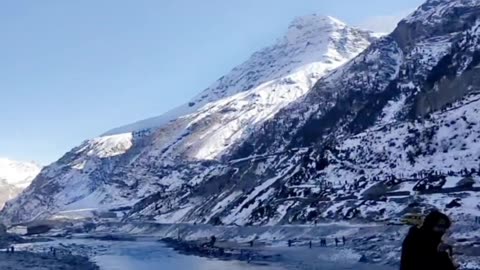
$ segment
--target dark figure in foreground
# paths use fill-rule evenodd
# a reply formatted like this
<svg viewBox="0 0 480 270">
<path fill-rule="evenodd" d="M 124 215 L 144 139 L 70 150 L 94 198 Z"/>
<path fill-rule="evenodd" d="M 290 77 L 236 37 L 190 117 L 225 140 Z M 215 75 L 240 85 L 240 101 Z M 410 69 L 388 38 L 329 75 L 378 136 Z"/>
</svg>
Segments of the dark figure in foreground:
<svg viewBox="0 0 480 270">
<path fill-rule="evenodd" d="M 337 247 L 340 241 L 338 238 L 335 238 L 335 244 Z"/>
<path fill-rule="evenodd" d="M 13 245 L 11 248 L 11 253 L 14 253 L 15 249 Z"/>
<path fill-rule="evenodd" d="M 291 247 L 292 245 L 292 240 L 289 239 L 288 242 L 288 247 Z"/>
<path fill-rule="evenodd" d="M 434 211 L 427 215 L 421 227 L 412 227 L 405 239 L 402 246 L 402 250 L 400 270 L 419 270 L 432 269 L 439 270 L 455 270 L 456 268 L 451 259 L 451 246 L 442 243 L 442 237 L 451 226 L 451 221 L 446 215 L 437 211 Z"/>
<path fill-rule="evenodd" d="M 346 238 L 343 236 L 342 238 L 343 246 L 347 245 L 346 244 Z"/>
<path fill-rule="evenodd" d="M 312 241 L 309 241 L 309 247 L 311 250 L 312 246 Z"/>
</svg>

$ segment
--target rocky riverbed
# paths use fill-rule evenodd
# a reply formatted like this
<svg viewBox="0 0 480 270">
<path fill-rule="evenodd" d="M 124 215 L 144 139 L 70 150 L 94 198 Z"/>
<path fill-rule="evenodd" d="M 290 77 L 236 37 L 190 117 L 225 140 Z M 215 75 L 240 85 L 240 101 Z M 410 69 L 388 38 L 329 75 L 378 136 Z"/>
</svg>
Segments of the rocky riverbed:
<svg viewBox="0 0 480 270">
<path fill-rule="evenodd" d="M 19 250 L 15 248 L 11 250 L 12 246 L 33 243 L 48 243 L 52 239 L 40 237 L 28 238 L 12 234 L 7 234 L 5 233 L 0 236 L 0 269 L 5 270 L 89 270 L 95 270 L 100 269 L 85 256 L 73 255 L 69 250 L 50 250 L 47 248 L 34 252 L 26 250 Z"/>
<path fill-rule="evenodd" d="M 182 224 L 170 225 L 140 223 L 114 227 L 108 226 L 103 227 L 104 231 L 133 235 L 148 235 L 160 238 L 182 239 L 183 243 L 168 244 L 182 252 L 200 256 L 215 256 L 245 260 L 245 254 L 253 253 L 253 257 L 263 257 L 265 251 L 276 250 L 287 247 L 288 239 L 292 240 L 295 248 L 285 253 L 284 257 L 290 257 L 289 252 L 303 249 L 307 253 L 310 240 L 317 253 L 312 255 L 319 256 L 326 260 L 333 258 L 336 260 L 346 256 L 356 262 L 360 262 L 394 268 L 398 268 L 402 242 L 410 227 L 406 226 L 371 224 L 319 224 L 315 226 L 298 225 L 253 227 L 215 226 Z M 447 238 L 449 244 L 454 246 L 454 258 L 463 267 L 460 269 L 480 269 L 480 227 L 466 224 L 455 224 Z M 200 245 L 208 242 L 211 236 L 216 236 L 218 244 L 223 245 L 224 250 L 197 249 L 196 245 Z M 335 247 L 335 238 L 342 239 L 344 236 L 347 241 L 346 245 L 341 247 Z M 321 239 L 326 239 L 328 248 L 333 249 L 319 249 Z M 251 240 L 255 240 L 255 247 L 250 249 L 249 244 Z M 262 254 L 255 255 L 256 249 L 261 249 Z M 276 252 L 266 254 L 268 256 L 275 256 Z"/>
<path fill-rule="evenodd" d="M 53 256 L 53 254 L 46 254 L 27 252 L 23 252 L 7 253 L 5 252 L 0 254 L 0 269 L 5 270 L 81 270 L 97 270 L 100 268 L 84 257 L 72 255 L 59 255 Z"/>
<path fill-rule="evenodd" d="M 197 257 L 228 262 L 243 262 L 252 265 L 274 265 L 279 269 L 365 269 L 363 268 L 383 270 L 398 269 L 402 241 L 408 230 L 408 226 L 356 225 L 355 224 L 306 226 L 234 227 L 180 224 L 173 225 L 143 224 L 103 225 L 94 232 L 71 235 L 67 237 L 56 237 L 54 242 L 35 246 L 36 250 L 25 250 L 45 253 L 49 246 L 54 245 L 65 254 L 71 254 L 94 260 L 102 254 L 110 256 L 118 256 L 114 250 L 120 243 L 128 252 L 142 257 L 153 250 L 161 254 L 166 252 L 161 248 L 166 245 L 177 252 L 188 257 Z M 455 259 L 462 266 L 461 270 L 480 270 L 480 244 L 479 231 L 476 227 L 456 225 L 448 237 L 449 244 L 454 245 Z M 213 246 L 209 245 L 211 236 L 215 236 L 216 240 Z M 320 244 L 325 239 L 327 246 Z M 145 241 L 154 243 L 145 246 Z M 342 241 L 336 245 L 335 239 Z M 163 262 L 157 260 L 153 265 Z M 94 268 L 74 268 L 78 269 L 96 269 Z M 347 241 L 343 245 L 343 237 Z M 50 254 L 44 254 L 42 259 Z M 291 240 L 291 247 L 287 246 Z"/>
<path fill-rule="evenodd" d="M 295 245 L 290 247 L 265 245 L 265 243 L 249 243 L 241 244 L 233 242 L 219 241 L 213 246 L 201 241 L 185 241 L 170 238 L 161 240 L 181 254 L 214 258 L 224 260 L 233 260 L 244 261 L 250 264 L 261 265 L 268 265 L 280 267 L 287 269 L 315 270 L 316 269 L 331 270 L 355 269 L 360 270 L 364 269 L 375 270 L 392 270 L 396 268 L 386 265 L 378 265 L 358 262 L 363 258 L 359 254 L 347 247 L 327 247 Z"/>
</svg>

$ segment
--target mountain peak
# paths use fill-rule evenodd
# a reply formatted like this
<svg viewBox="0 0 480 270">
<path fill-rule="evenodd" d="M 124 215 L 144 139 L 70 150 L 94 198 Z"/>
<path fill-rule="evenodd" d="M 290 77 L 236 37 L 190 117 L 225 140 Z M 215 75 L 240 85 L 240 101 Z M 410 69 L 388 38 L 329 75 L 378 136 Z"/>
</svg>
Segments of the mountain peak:
<svg viewBox="0 0 480 270">
<path fill-rule="evenodd" d="M 184 116 L 194 113 L 208 104 L 212 104 L 224 98 L 231 97 L 241 92 L 254 90 L 263 84 L 272 82 L 291 75 L 300 69 L 311 72 L 310 76 L 302 77 L 308 81 L 307 85 L 312 84 L 322 75 L 348 61 L 368 46 L 372 39 L 371 33 L 349 27 L 338 19 L 328 16 L 312 14 L 295 18 L 291 23 L 285 35 L 277 39 L 275 43 L 256 52 L 246 61 L 233 69 L 230 73 L 222 77 L 187 103 L 172 110 L 160 116 L 151 118 L 110 130 L 101 136 L 110 135 L 161 127 L 180 116 Z M 299 74 L 295 75 L 297 81 L 303 79 L 298 79 Z M 301 87 L 306 89 L 310 87 Z"/>
<path fill-rule="evenodd" d="M 296 42 L 300 39 L 302 39 L 306 36 L 310 38 L 320 35 L 328 35 L 328 33 L 335 32 L 335 30 L 340 29 L 347 27 L 347 25 L 341 21 L 337 19 L 330 16 L 326 16 L 314 14 L 309 15 L 297 17 L 290 23 L 286 37 L 289 42 Z"/>
<path fill-rule="evenodd" d="M 346 25 L 345 23 L 333 17 L 315 14 L 308 14 L 310 15 L 299 16 L 293 19 L 293 20 L 290 24 L 289 28 L 299 28 L 306 27 L 331 26 L 340 26 L 345 27 Z"/>
</svg>

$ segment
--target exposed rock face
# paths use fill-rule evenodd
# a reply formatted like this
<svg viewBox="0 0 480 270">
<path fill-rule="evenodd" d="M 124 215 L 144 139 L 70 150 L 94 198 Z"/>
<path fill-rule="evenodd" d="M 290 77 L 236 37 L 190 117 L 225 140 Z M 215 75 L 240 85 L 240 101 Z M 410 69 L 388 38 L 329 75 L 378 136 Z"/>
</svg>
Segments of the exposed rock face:
<svg viewBox="0 0 480 270">
<path fill-rule="evenodd" d="M 478 33 L 479 29 L 478 20 L 480 13 L 477 1 L 469 0 L 465 1 L 429 1 L 413 14 L 401 22 L 392 35 L 396 41 L 405 51 L 427 40 L 436 40 L 437 46 L 431 47 L 431 53 L 441 53 L 441 57 L 422 87 L 422 93 L 417 95 L 415 105 L 415 116 L 423 116 L 459 99 L 469 92 L 478 91 L 479 80 L 478 65 L 480 60 L 478 50 Z M 446 45 L 445 41 L 450 44 L 445 48 L 441 44 Z M 419 57 L 419 61 L 426 58 Z"/>
</svg>

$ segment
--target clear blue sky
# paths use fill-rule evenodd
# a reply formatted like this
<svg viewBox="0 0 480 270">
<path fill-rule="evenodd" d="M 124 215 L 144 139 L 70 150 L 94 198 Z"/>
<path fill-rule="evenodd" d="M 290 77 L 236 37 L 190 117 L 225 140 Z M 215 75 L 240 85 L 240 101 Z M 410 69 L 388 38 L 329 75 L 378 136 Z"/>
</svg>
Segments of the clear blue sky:
<svg viewBox="0 0 480 270">
<path fill-rule="evenodd" d="M 114 127 L 160 114 L 184 102 L 205 88 L 236 65 L 247 59 L 252 52 L 271 43 L 285 31 L 290 21 L 296 16 L 314 13 L 334 16 L 350 24 L 366 26 L 382 30 L 394 20 L 422 4 L 422 0 L 198 0 L 82 0 L 76 1 L 54 0 L 4 0 L 0 5 L 0 156 L 23 160 L 33 160 L 46 164 L 53 161 L 85 139 L 94 137 Z"/>
</svg>

